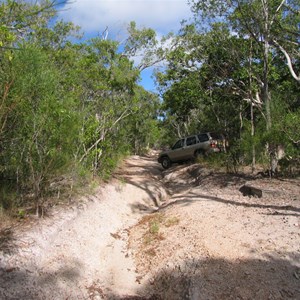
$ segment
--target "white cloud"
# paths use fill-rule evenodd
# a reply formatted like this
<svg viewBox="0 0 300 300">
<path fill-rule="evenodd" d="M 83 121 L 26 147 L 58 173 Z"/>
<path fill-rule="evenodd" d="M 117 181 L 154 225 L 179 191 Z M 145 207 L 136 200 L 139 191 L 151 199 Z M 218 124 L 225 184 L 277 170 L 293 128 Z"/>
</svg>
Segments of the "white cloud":
<svg viewBox="0 0 300 300">
<path fill-rule="evenodd" d="M 189 19 L 191 12 L 186 0 L 76 0 L 67 5 L 67 10 L 61 11 L 60 15 L 67 21 L 71 21 L 77 25 L 81 26 L 82 30 L 86 33 L 97 32 L 101 32 L 108 26 L 110 34 L 117 35 L 119 31 L 123 31 L 126 29 L 126 25 L 131 21 L 135 21 L 138 27 L 149 27 L 161 33 L 166 33 L 172 31 L 177 31 L 180 27 L 180 21 L 183 19 Z"/>
</svg>

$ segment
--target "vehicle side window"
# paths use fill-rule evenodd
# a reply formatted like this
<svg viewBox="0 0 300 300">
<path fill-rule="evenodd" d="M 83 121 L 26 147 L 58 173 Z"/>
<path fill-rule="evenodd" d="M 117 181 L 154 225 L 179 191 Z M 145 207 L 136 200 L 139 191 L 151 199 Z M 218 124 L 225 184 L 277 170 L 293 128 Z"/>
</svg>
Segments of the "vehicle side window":
<svg viewBox="0 0 300 300">
<path fill-rule="evenodd" d="M 178 140 L 174 145 L 172 148 L 174 150 L 175 149 L 182 148 L 184 144 L 184 139 L 180 139 L 182 140 Z"/>
<path fill-rule="evenodd" d="M 209 138 L 207 134 L 199 134 L 198 137 L 200 142 L 204 142 L 209 140 Z"/>
<path fill-rule="evenodd" d="M 186 140 L 186 145 L 188 146 L 196 144 L 196 137 L 194 136 L 192 137 L 188 137 Z"/>
</svg>

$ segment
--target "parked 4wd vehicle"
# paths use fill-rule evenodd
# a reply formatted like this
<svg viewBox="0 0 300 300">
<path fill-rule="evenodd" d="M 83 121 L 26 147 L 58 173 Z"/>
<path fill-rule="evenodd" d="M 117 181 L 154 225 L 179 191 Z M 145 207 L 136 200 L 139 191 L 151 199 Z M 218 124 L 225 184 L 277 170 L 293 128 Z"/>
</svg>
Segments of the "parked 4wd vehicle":
<svg viewBox="0 0 300 300">
<path fill-rule="evenodd" d="M 199 156 L 209 154 L 209 153 L 226 151 L 226 142 L 224 136 L 220 134 L 212 133 L 208 132 L 195 135 L 188 136 L 177 141 L 170 150 L 164 151 L 160 154 L 158 158 L 158 162 L 161 163 L 162 167 L 166 169 L 170 167 L 173 163 L 178 162 L 182 162 L 197 158 Z"/>
</svg>

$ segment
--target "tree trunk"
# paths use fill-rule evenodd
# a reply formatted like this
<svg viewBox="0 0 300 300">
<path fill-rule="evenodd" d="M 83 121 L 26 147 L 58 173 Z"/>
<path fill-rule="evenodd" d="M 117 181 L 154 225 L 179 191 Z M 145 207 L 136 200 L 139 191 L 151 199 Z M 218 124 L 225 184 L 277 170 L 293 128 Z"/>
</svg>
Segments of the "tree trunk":
<svg viewBox="0 0 300 300">
<path fill-rule="evenodd" d="M 262 0 L 263 9 L 264 13 L 264 42 L 263 41 L 264 49 L 264 61 L 263 82 L 263 86 L 262 91 L 263 101 L 265 105 L 266 117 L 266 131 L 270 131 L 272 126 L 271 109 L 271 98 L 269 92 L 268 76 L 269 72 L 269 66 L 270 34 L 270 27 L 269 29 L 270 24 L 269 15 L 268 0 Z M 276 157 L 275 149 L 275 145 L 270 144 L 268 146 L 269 151 L 270 167 L 270 176 L 275 173 L 277 167 L 278 161 Z"/>
<path fill-rule="evenodd" d="M 256 151 L 254 141 L 253 143 L 255 132 L 254 113 L 254 100 L 252 90 L 252 40 L 251 38 L 249 61 L 249 66 L 250 70 L 249 79 L 250 99 L 251 103 L 250 102 L 251 125 L 251 129 L 252 147 L 252 173 L 254 173 L 256 165 Z"/>
<path fill-rule="evenodd" d="M 255 133 L 254 116 L 254 106 L 253 102 L 251 102 L 251 133 L 252 141 L 253 141 Z M 252 143 L 252 174 L 255 170 L 256 164 L 256 152 L 255 145 L 256 144 Z M 252 100 L 252 98 L 250 99 Z"/>
</svg>

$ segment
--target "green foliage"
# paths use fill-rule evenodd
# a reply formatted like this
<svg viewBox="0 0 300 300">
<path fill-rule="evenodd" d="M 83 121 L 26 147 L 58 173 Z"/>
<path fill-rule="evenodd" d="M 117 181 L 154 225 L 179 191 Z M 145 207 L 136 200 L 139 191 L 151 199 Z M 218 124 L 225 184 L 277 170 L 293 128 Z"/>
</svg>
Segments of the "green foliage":
<svg viewBox="0 0 300 300">
<path fill-rule="evenodd" d="M 127 41 L 126 53 L 122 53 L 118 42 L 96 38 L 80 44 L 71 42 L 72 36 L 78 37 L 79 29 L 75 24 L 54 20 L 56 1 L 45 1 L 33 3 L 25 1 L 8 1 L 1 1 L 0 10 L 1 19 L 0 28 L 0 174 L 1 207 L 7 209 L 13 206 L 31 205 L 32 200 L 37 206 L 43 203 L 43 197 L 51 196 L 58 182 L 72 182 L 59 184 L 58 192 L 63 189 L 62 184 L 71 186 L 84 183 L 93 176 L 100 176 L 107 179 L 122 158 L 135 150 L 135 141 L 138 146 L 138 152 L 142 152 L 155 143 L 159 135 L 156 117 L 159 104 L 157 97 L 138 86 L 140 71 L 128 57 L 129 52 L 148 48 L 156 43 L 154 30 L 138 30 L 133 23 L 129 30 L 129 37 Z M 140 124 L 137 132 L 135 124 Z M 145 59 L 149 64 L 151 59 Z"/>
<path fill-rule="evenodd" d="M 14 207 L 18 205 L 18 199 L 14 184 L 9 180 L 5 180 L 2 178 L 1 177 L 0 194 L 0 216 L 2 211 L 9 211 L 13 209 Z"/>
<path fill-rule="evenodd" d="M 79 36 L 80 29 L 74 24 L 56 20 L 55 1 L 30 2 L 5 0 L 0 5 L 0 173 L 1 209 L 19 206 L 32 199 L 39 204 L 44 196 L 51 195 L 51 184 L 61 178 L 69 178 L 73 181 L 83 182 L 92 175 L 108 179 L 121 158 L 131 153 L 143 154 L 150 148 L 172 144 L 178 136 L 204 131 L 218 131 L 226 134 L 229 140 L 230 152 L 218 157 L 223 165 L 235 169 L 241 163 L 250 163 L 255 148 L 257 160 L 263 162 L 266 156 L 266 145 L 274 147 L 283 145 L 288 156 L 299 158 L 300 123 L 299 98 L 299 84 L 293 80 L 285 63 L 285 56 L 278 45 L 283 46 L 289 55 L 294 67 L 299 66 L 298 32 L 299 17 L 294 10 L 299 7 L 296 1 L 289 1 L 289 5 L 279 6 L 281 1 L 267 1 L 267 8 L 274 21 L 269 24 L 267 33 L 262 30 L 267 20 L 262 17 L 261 1 L 190 1 L 197 18 L 193 24 L 184 23 L 177 36 L 169 35 L 159 43 L 154 30 L 148 28 L 138 29 L 133 21 L 128 28 L 129 35 L 123 46 L 114 41 L 99 38 L 73 43 L 72 36 Z M 138 85 L 141 70 L 165 58 L 165 69 L 156 76 L 162 98 L 146 91 Z M 140 65 L 135 67 L 130 57 L 144 52 Z M 203 18 L 208 16 L 211 22 L 203 29 Z M 162 44 L 169 42 L 170 48 L 166 50 Z M 266 130 L 269 115 L 272 125 Z M 270 113 L 267 108 L 266 100 L 270 100 Z M 254 107 L 251 115 L 251 102 Z M 269 91 L 264 90 L 267 85 Z"/>
<path fill-rule="evenodd" d="M 131 21 L 127 29 L 129 35 L 125 42 L 124 48 L 124 52 L 126 56 L 130 57 L 134 57 L 142 54 L 142 58 L 140 62 L 137 67 L 138 70 L 142 70 L 151 66 L 161 60 L 164 55 L 164 51 L 161 44 L 165 39 L 164 37 L 159 43 L 156 36 L 156 32 L 150 28 L 146 28 L 138 29 L 135 22 Z"/>
<path fill-rule="evenodd" d="M 146 232 L 143 237 L 143 243 L 145 247 L 150 246 L 152 247 L 154 243 L 155 244 L 159 243 L 163 240 L 165 239 L 164 235 L 162 231 L 166 228 L 167 228 L 178 225 L 180 223 L 180 219 L 178 217 L 174 216 L 167 217 L 165 214 L 161 213 L 157 213 L 157 214 L 148 215 L 141 219 L 140 224 L 144 224 L 149 228 Z M 147 248 L 145 249 L 144 249 L 146 254 L 151 255 L 156 255 L 152 248 Z"/>
<path fill-rule="evenodd" d="M 160 106 L 158 97 L 154 94 L 147 92 L 141 88 L 137 88 L 135 91 L 135 96 L 139 100 L 136 106 L 132 115 L 127 121 L 127 126 L 129 126 L 130 138 L 130 145 L 132 150 L 137 154 L 145 154 L 151 148 L 159 143 L 161 139 L 160 131 L 158 126 L 159 122 L 157 119 L 157 115 L 159 107 Z"/>
<path fill-rule="evenodd" d="M 298 130 L 299 82 L 293 80 L 291 69 L 286 67 L 285 61 L 287 54 L 292 59 L 291 64 L 295 69 L 299 64 L 298 34 L 295 25 L 299 23 L 299 16 L 296 12 L 300 5 L 293 1 L 288 4 L 276 0 L 268 1 L 227 1 L 204 0 L 206 1 L 190 1 L 192 10 L 195 14 L 194 22 L 190 24 L 183 24 L 180 33 L 175 39 L 172 50 L 167 53 L 167 68 L 156 75 L 163 99 L 165 133 L 168 139 L 201 131 L 217 131 L 225 133 L 229 141 L 230 149 L 223 161 L 234 166 L 256 162 L 266 164 L 266 160 L 275 160 L 277 148 L 282 146 L 286 153 L 298 152 L 299 137 L 297 133 L 291 131 L 292 126 Z"/>
<path fill-rule="evenodd" d="M 13 79 L 8 98 L 15 103 L 13 113 L 7 117 L 7 122 L 2 135 L 3 143 L 6 149 L 1 154 L 1 162 L 4 167 L 4 174 L 17 175 L 17 180 L 22 189 L 34 191 L 36 197 L 40 197 L 50 179 L 69 164 L 73 156 L 73 146 L 77 139 L 78 130 L 77 119 L 73 101 L 60 87 L 59 81 L 60 75 L 47 58 L 39 49 L 29 47 L 21 51 L 16 53 L 12 62 L 10 72 Z M 22 73 L 25 75 L 17 76 Z"/>
<path fill-rule="evenodd" d="M 243 163 L 250 166 L 252 159 L 252 152 L 253 146 L 256 152 L 256 156 L 260 163 L 265 163 L 267 151 L 266 153 L 266 144 L 268 140 L 268 133 L 265 129 L 265 125 L 264 121 L 259 122 L 256 126 L 256 130 L 255 135 L 251 135 L 251 123 L 247 120 L 244 124 L 243 130 L 241 134 L 241 137 L 239 141 L 239 145 L 235 144 L 235 147 L 239 149 L 238 156 Z"/>
<path fill-rule="evenodd" d="M 296 152 L 299 156 L 300 134 L 300 109 L 299 109 L 295 112 L 291 112 L 285 115 L 283 122 L 280 123 L 280 130 L 286 138 L 288 140 L 289 144 L 293 145 L 295 147 L 291 147 L 290 154 L 294 153 Z M 297 148 L 298 146 L 298 150 L 297 152 Z"/>
</svg>

